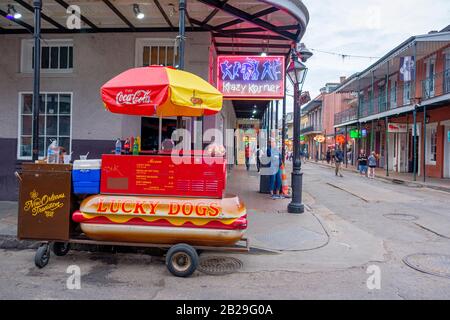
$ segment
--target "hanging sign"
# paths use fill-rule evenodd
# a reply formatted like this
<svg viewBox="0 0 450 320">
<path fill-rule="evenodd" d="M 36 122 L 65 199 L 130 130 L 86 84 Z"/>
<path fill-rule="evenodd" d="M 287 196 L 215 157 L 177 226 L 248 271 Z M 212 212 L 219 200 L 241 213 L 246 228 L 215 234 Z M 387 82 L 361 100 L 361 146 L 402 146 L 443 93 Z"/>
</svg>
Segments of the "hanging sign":
<svg viewBox="0 0 450 320">
<path fill-rule="evenodd" d="M 345 139 L 346 140 L 344 135 L 337 135 L 336 138 L 336 142 L 340 144 L 341 144 L 345 143 Z"/>
<path fill-rule="evenodd" d="M 284 97 L 285 75 L 285 60 L 284 56 L 264 56 L 221 55 L 217 57 L 217 88 L 222 93 L 225 98 L 237 100 L 254 99 L 281 99 Z"/>
<path fill-rule="evenodd" d="M 407 126 L 406 124 L 396 123 L 388 123 L 388 132 L 391 133 L 406 133 L 407 131 Z"/>
<path fill-rule="evenodd" d="M 352 139 L 356 139 L 361 138 L 361 134 L 357 129 L 353 129 L 349 131 L 350 138 Z"/>
<path fill-rule="evenodd" d="M 318 135 L 314 137 L 314 140 L 319 143 L 323 143 L 325 141 L 325 137 L 322 135 Z"/>
</svg>

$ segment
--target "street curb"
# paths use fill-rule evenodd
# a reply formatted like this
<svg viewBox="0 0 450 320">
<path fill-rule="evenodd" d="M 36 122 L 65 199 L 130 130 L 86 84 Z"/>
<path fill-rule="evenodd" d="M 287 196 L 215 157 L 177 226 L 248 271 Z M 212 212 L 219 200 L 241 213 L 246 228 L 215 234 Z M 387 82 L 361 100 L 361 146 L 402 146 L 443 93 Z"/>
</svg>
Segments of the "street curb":
<svg viewBox="0 0 450 320">
<path fill-rule="evenodd" d="M 450 193 L 450 187 L 446 187 L 426 184 L 418 182 L 400 179 L 398 178 L 394 178 L 382 176 L 375 176 L 375 180 L 379 180 L 390 181 L 388 182 L 403 184 L 411 187 L 415 187 L 426 188 L 445 192 Z M 306 162 L 320 166 L 326 168 L 334 168 L 334 166 L 329 165 L 309 160 L 306 160 Z M 359 173 L 359 171 L 355 169 L 351 168 L 346 168 L 341 166 L 342 170 L 350 172 Z"/>
</svg>

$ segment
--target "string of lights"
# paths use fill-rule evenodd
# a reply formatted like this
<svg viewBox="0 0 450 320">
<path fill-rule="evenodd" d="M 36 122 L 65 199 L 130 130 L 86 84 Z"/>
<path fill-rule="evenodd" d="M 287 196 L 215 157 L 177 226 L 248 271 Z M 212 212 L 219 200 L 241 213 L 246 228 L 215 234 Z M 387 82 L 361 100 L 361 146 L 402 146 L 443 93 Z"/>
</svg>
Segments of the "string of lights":
<svg viewBox="0 0 450 320">
<path fill-rule="evenodd" d="M 342 59 L 350 58 L 367 59 L 378 59 L 381 57 L 369 56 L 357 55 L 353 55 L 335 52 L 328 51 L 310 48 L 308 48 L 312 51 L 326 54 L 338 56 L 342 57 Z"/>
</svg>

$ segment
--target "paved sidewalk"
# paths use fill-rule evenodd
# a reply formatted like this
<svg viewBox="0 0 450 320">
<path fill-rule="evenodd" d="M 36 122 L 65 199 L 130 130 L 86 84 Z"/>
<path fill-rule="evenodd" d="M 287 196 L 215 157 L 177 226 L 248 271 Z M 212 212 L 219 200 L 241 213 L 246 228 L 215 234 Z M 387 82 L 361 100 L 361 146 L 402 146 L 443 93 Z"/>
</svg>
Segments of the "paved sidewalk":
<svg viewBox="0 0 450 320">
<path fill-rule="evenodd" d="M 450 192 L 450 179 L 426 178 L 426 182 L 423 182 L 423 177 L 419 176 L 416 177 L 416 181 L 414 181 L 412 173 L 399 173 L 390 171 L 388 176 L 386 176 L 386 170 L 381 168 L 376 168 L 375 173 L 375 178 L 390 181 L 396 183 L 407 184 L 411 186 L 424 187 L 443 191 Z M 334 168 L 334 164 L 329 164 L 324 161 L 319 161 L 307 160 L 308 164 L 309 163 L 320 165 L 327 167 Z M 342 169 L 345 171 L 349 171 L 358 172 L 357 168 L 349 164 L 347 168 L 343 164 Z"/>
<path fill-rule="evenodd" d="M 286 213 L 290 199 L 271 199 L 269 195 L 259 193 L 259 183 L 260 177 L 255 168 L 247 172 L 244 166 L 236 166 L 227 177 L 227 193 L 236 194 L 244 201 L 248 213 L 249 227 L 247 233 L 252 248 L 273 251 L 303 250 L 318 247 L 328 240 L 324 229 L 317 218 L 313 215 L 309 205 L 313 203 L 310 195 L 304 194 L 305 213 L 300 215 Z M 38 243 L 27 241 L 20 241 L 16 240 L 17 228 L 17 202 L 0 202 L 0 248 L 34 248 Z"/>
</svg>

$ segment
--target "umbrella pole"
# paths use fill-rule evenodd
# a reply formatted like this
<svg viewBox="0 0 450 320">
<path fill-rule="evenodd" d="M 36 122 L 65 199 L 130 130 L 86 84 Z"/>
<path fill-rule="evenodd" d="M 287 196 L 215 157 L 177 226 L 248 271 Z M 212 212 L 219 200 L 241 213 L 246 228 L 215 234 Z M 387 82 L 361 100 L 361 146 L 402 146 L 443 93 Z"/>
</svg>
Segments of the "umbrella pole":
<svg viewBox="0 0 450 320">
<path fill-rule="evenodd" d="M 179 42 L 179 68 L 180 70 L 184 70 L 184 64 L 185 42 L 185 18 L 186 4 L 186 0 L 179 0 L 179 34 L 178 38 Z M 178 115 L 177 120 L 177 129 L 182 128 L 182 117 Z"/>
</svg>

